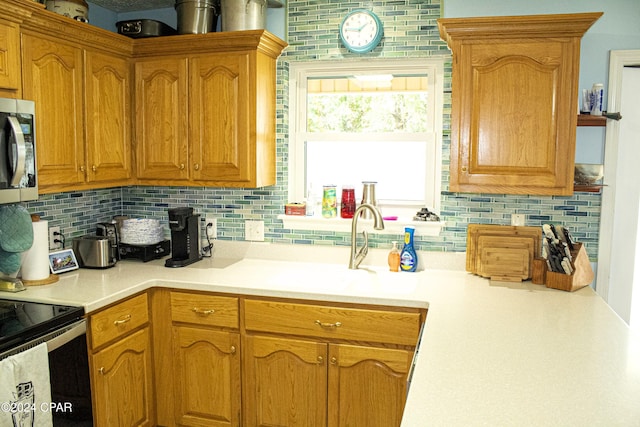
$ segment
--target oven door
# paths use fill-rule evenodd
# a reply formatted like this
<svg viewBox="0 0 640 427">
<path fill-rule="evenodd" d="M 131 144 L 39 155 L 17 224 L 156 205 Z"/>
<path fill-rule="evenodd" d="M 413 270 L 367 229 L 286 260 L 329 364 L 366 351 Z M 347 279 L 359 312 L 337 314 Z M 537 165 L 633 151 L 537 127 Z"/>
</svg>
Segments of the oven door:
<svg viewBox="0 0 640 427">
<path fill-rule="evenodd" d="M 93 426 L 91 394 L 86 336 L 86 323 L 84 319 L 72 325 L 62 334 L 48 341 L 50 380 L 52 401 L 58 405 L 52 410 L 53 426 L 57 427 L 74 426 Z"/>
<path fill-rule="evenodd" d="M 19 353 L 42 343 L 46 343 L 49 354 L 49 371 L 52 403 L 57 404 L 52 406 L 51 410 L 54 427 L 77 426 L 93 426 L 92 415 L 91 394 L 86 336 L 86 319 L 81 319 L 0 354 L 0 359 Z"/>
</svg>

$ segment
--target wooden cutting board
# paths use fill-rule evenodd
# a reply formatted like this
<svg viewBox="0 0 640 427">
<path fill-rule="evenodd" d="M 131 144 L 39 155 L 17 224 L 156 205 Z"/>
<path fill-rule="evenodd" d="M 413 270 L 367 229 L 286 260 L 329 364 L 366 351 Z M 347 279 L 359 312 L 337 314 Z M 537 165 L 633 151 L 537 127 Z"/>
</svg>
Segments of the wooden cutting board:
<svg viewBox="0 0 640 427">
<path fill-rule="evenodd" d="M 480 268 L 477 274 L 484 277 L 488 277 L 493 280 L 504 281 L 521 281 L 530 278 L 529 259 L 530 253 L 525 249 L 519 249 L 499 247 L 488 247 L 481 250 L 481 259 Z"/>
<path fill-rule="evenodd" d="M 466 267 L 467 271 L 495 280 L 518 281 L 530 279 L 533 269 L 533 259 L 540 255 L 542 230 L 538 227 L 490 225 L 486 224 L 469 224 L 467 236 L 467 246 Z"/>
</svg>

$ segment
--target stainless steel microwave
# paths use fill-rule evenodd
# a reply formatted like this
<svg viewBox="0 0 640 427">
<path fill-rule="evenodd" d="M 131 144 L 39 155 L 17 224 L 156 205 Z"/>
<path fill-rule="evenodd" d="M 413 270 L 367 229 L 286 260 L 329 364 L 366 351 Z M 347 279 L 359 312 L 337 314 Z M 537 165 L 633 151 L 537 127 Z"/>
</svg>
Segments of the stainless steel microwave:
<svg viewBox="0 0 640 427">
<path fill-rule="evenodd" d="M 0 98 L 0 204 L 13 203 L 38 199 L 35 139 L 35 106 L 33 101 L 14 99 Z"/>
</svg>

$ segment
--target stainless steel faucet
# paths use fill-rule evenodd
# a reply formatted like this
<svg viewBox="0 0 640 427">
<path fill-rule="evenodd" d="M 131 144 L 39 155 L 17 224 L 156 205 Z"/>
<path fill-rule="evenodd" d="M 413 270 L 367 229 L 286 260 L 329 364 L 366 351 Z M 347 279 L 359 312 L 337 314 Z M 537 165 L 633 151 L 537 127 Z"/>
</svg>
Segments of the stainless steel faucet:
<svg viewBox="0 0 640 427">
<path fill-rule="evenodd" d="M 363 231 L 364 243 L 362 247 L 357 251 L 357 224 L 359 216 L 364 209 L 369 210 L 373 215 L 374 225 L 374 229 L 379 230 L 384 230 L 384 222 L 381 214 L 377 207 L 368 203 L 363 203 L 355 210 L 352 222 L 351 239 L 351 252 L 349 264 L 349 269 L 357 269 L 368 253 L 368 236 L 367 231 Z"/>
</svg>

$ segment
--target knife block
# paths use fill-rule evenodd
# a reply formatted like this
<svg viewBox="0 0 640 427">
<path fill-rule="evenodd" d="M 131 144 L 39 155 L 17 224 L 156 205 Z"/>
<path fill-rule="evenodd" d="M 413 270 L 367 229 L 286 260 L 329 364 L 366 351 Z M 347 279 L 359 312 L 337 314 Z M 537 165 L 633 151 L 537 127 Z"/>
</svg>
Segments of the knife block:
<svg viewBox="0 0 640 427">
<path fill-rule="evenodd" d="M 573 259 L 572 265 L 574 272 L 570 275 L 550 271 L 545 267 L 546 270 L 544 282 L 547 288 L 551 288 L 571 292 L 575 291 L 589 285 L 593 281 L 595 276 L 592 268 L 584 245 L 580 243 L 576 243 L 571 254 Z"/>
</svg>

